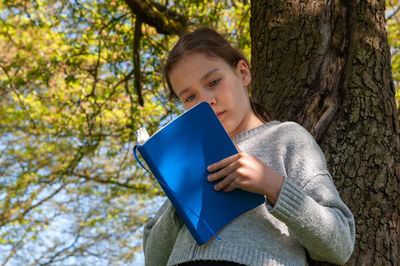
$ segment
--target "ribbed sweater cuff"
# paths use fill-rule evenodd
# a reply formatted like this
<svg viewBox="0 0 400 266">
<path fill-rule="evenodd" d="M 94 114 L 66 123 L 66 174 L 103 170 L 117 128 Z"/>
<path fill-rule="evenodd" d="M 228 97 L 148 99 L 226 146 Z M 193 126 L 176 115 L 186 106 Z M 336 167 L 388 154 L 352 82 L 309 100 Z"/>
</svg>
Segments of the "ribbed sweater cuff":
<svg viewBox="0 0 400 266">
<path fill-rule="evenodd" d="M 180 249 L 179 252 L 172 252 L 167 265 L 178 265 L 189 261 L 200 260 L 223 261 L 230 261 L 245 265 L 267 265 L 271 266 L 294 265 L 305 265 L 299 260 L 297 264 L 293 261 L 289 260 L 289 258 L 282 258 L 268 252 L 262 252 L 256 247 L 239 245 L 223 243 L 213 244 L 213 248 L 207 248 L 207 244 L 200 247 L 194 244 Z"/>
<path fill-rule="evenodd" d="M 277 201 L 274 207 L 270 211 L 271 214 L 282 221 L 286 221 L 293 220 L 292 216 L 293 217 L 298 215 L 299 210 L 304 203 L 305 194 L 294 184 L 287 178 L 285 178 L 284 182 L 282 187 Z"/>
</svg>

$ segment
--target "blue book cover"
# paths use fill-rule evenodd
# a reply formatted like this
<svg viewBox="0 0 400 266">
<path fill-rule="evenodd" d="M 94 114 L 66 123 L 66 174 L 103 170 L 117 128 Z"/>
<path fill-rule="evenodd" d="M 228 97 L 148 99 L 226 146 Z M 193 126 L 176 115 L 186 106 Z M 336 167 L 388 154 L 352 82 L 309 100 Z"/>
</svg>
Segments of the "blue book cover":
<svg viewBox="0 0 400 266">
<path fill-rule="evenodd" d="M 239 189 L 229 192 L 215 191 L 213 187 L 218 181 L 211 183 L 207 181 L 207 177 L 210 173 L 205 169 L 210 165 L 238 152 L 235 146 L 209 104 L 204 102 L 188 110 L 162 128 L 157 132 L 142 145 L 136 145 L 134 149 L 135 156 L 138 160 L 136 153 L 137 149 L 155 177 L 196 241 L 198 245 L 202 245 L 214 236 L 217 236 L 217 232 L 237 217 L 265 202 L 265 196 L 258 194 L 252 193 Z"/>
</svg>

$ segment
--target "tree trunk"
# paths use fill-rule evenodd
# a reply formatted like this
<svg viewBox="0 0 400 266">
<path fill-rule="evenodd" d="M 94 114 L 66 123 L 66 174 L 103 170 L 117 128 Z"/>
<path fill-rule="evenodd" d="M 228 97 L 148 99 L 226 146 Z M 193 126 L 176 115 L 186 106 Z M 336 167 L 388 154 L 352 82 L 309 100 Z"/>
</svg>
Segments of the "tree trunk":
<svg viewBox="0 0 400 266">
<path fill-rule="evenodd" d="M 289 120 L 299 122 L 311 132 L 325 153 L 330 171 L 342 198 L 352 211 L 355 217 L 357 234 L 354 252 L 347 265 L 400 265 L 400 192 L 400 161 L 399 124 L 395 101 L 395 92 L 391 74 L 390 56 L 385 27 L 385 1 L 343 1 L 253 0 L 251 4 L 251 26 L 252 42 L 253 96 L 266 106 L 274 115 L 275 119 L 283 121 Z"/>
</svg>

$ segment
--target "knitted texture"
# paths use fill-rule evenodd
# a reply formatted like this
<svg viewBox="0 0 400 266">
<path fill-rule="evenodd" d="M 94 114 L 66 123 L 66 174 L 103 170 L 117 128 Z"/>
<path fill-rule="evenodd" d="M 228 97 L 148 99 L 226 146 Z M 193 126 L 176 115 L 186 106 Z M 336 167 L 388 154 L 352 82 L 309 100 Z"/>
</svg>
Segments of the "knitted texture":
<svg viewBox="0 0 400 266">
<path fill-rule="evenodd" d="M 310 134 L 297 123 L 273 121 L 263 125 L 240 133 L 233 138 L 240 150 L 256 157 L 284 177 L 284 182 L 277 201 L 274 207 L 268 202 L 240 216 L 217 233 L 221 240 L 213 238 L 205 244 L 199 247 L 168 200 L 164 203 L 153 219 L 144 227 L 144 249 L 146 266 L 174 265 L 195 260 L 212 260 L 231 261 L 246 265 L 306 265 L 306 251 L 314 259 L 339 264 L 345 263 L 349 258 L 353 250 L 355 234 L 354 219 L 352 213 L 341 200 L 326 166 L 324 155 Z"/>
</svg>

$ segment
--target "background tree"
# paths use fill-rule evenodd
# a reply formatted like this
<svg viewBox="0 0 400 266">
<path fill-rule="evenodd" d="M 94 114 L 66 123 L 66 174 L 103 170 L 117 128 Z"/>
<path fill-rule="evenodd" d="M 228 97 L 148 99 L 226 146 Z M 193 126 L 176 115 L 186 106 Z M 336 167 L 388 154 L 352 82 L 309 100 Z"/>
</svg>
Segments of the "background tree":
<svg viewBox="0 0 400 266">
<path fill-rule="evenodd" d="M 399 118 L 395 102 L 395 91 L 391 73 L 389 48 L 385 27 L 385 1 L 317 1 L 311 2 L 274 0 L 276 1 L 252 1 L 251 14 L 252 54 L 252 66 L 255 74 L 254 79 L 253 93 L 264 105 L 270 108 L 278 119 L 296 121 L 305 126 L 314 136 L 326 155 L 328 164 L 336 185 L 342 197 L 355 215 L 357 233 L 355 249 L 349 265 L 400 265 L 400 215 L 400 167 Z"/>
<path fill-rule="evenodd" d="M 136 241 L 137 229 L 144 221 L 138 212 L 144 204 L 140 197 L 141 193 L 155 190 L 153 183 L 139 172 L 132 178 L 135 169 L 132 165 L 130 155 L 130 142 L 134 139 L 132 129 L 138 127 L 146 118 L 151 128 L 155 128 L 162 117 L 166 115 L 162 102 L 155 91 L 147 91 L 141 96 L 148 102 L 142 107 L 137 105 L 137 94 L 131 93 L 132 60 L 130 49 L 124 42 L 132 43 L 131 17 L 125 11 L 124 7 L 113 2 L 33 1 L 3 1 L 1 5 L 0 32 L 0 82 L 1 86 L 0 123 L 1 133 L 0 158 L 0 245 L 0 259 L 3 264 L 37 264 L 63 263 L 70 264 L 84 258 L 89 262 L 117 260 L 129 260 L 138 248 Z M 151 71 L 151 65 L 148 61 L 145 65 Z M 157 83 L 157 77 L 153 77 L 151 81 Z"/>
</svg>

